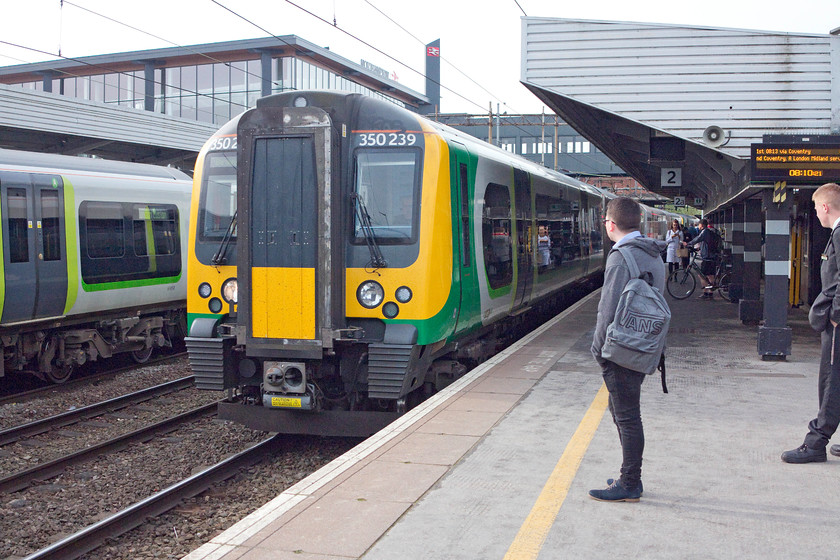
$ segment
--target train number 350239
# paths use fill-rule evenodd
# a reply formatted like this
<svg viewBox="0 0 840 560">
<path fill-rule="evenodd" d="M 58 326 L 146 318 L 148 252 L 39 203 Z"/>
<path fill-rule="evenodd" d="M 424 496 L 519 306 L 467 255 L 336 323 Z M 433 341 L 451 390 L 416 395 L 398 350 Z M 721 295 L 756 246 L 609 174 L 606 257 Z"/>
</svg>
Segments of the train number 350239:
<svg viewBox="0 0 840 560">
<path fill-rule="evenodd" d="M 417 139 L 415 134 L 411 133 L 391 133 L 382 132 L 378 133 L 365 133 L 359 134 L 359 146 L 410 146 L 415 145 Z"/>
</svg>

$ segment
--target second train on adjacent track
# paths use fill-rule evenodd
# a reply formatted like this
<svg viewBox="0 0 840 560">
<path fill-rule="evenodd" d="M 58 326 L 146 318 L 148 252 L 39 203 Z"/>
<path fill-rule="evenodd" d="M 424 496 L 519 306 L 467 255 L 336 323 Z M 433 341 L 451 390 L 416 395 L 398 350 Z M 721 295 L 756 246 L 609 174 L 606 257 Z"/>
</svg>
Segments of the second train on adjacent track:
<svg viewBox="0 0 840 560">
<path fill-rule="evenodd" d="M 604 206 L 609 194 L 384 101 L 342 92 L 309 91 L 278 94 L 258 100 L 257 106 L 223 126 L 201 151 L 196 166 L 189 245 L 188 308 L 190 360 L 199 388 L 229 391 L 219 415 L 267 431 L 351 435 L 370 434 L 417 401 L 441 388 L 558 309 L 580 285 L 599 281 L 605 261 Z M 673 215 L 646 207 L 642 222 L 648 235 L 662 237 Z"/>
</svg>

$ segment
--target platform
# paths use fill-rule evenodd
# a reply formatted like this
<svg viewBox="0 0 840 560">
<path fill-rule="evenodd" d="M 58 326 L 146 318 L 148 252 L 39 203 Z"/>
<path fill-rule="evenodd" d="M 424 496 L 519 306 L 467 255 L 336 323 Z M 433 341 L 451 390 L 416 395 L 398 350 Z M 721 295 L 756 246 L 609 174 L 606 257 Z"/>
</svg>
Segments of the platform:
<svg viewBox="0 0 840 560">
<path fill-rule="evenodd" d="M 756 351 L 756 327 L 743 326 L 737 319 L 737 307 L 725 301 L 673 300 L 668 359 L 668 394 L 662 394 L 658 374 L 647 378 L 642 390 L 642 415 L 646 436 L 643 475 L 645 492 L 640 503 L 601 503 L 588 498 L 588 489 L 604 487 L 606 478 L 617 476 L 621 458 L 617 434 L 608 412 L 600 372 L 589 352 L 599 293 L 594 293 L 369 439 L 299 483 L 188 556 L 187 560 L 469 559 L 640 558 L 827 558 L 834 555 L 828 546 L 840 513 L 840 459 L 830 456 L 826 464 L 787 465 L 779 460 L 780 452 L 800 445 L 817 408 L 816 379 L 820 345 L 802 310 L 791 310 L 792 355 L 782 362 L 763 362 Z"/>
</svg>

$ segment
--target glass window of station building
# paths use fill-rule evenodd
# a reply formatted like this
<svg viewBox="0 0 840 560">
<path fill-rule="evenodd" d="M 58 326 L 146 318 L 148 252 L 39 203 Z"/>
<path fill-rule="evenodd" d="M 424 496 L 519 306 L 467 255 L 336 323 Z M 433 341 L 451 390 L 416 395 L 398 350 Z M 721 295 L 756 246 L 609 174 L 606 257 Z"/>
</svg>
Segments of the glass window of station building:
<svg viewBox="0 0 840 560">
<path fill-rule="evenodd" d="M 263 53 L 277 45 L 276 40 L 256 40 L 224 44 L 228 49 L 227 53 L 214 52 L 204 57 L 195 54 L 207 52 L 207 45 L 185 48 L 164 49 L 87 58 L 102 60 L 71 66 L 63 61 L 55 61 L 51 81 L 46 62 L 0 69 L 0 82 L 38 91 L 46 90 L 75 98 L 139 109 L 147 109 L 173 116 L 221 125 L 248 108 L 254 107 L 257 99 L 265 95 L 291 90 L 314 89 L 344 90 L 382 99 L 412 109 L 423 102 L 422 95 L 403 87 L 398 88 L 372 80 L 362 67 L 293 36 L 284 38 L 289 46 L 271 54 L 268 66 L 264 55 L 241 43 L 261 43 Z M 154 68 L 118 70 L 91 74 L 92 69 L 120 66 L 118 59 L 127 54 L 135 67 L 148 61 Z M 15 69 L 22 76 L 28 66 L 33 68 L 28 72 L 48 77 L 14 82 L 9 71 Z M 263 68 L 270 67 L 269 85 L 264 83 Z M 201 59 L 198 63 L 178 64 L 178 59 Z M 146 87 L 150 75 L 153 88 Z M 153 97 L 153 109 L 148 98 L 151 93 Z M 108 64 L 107 56 L 116 59 Z M 206 62 L 210 56 L 217 62 Z M 325 61 L 323 67 L 315 61 Z M 370 85 L 364 85 L 365 77 Z"/>
</svg>

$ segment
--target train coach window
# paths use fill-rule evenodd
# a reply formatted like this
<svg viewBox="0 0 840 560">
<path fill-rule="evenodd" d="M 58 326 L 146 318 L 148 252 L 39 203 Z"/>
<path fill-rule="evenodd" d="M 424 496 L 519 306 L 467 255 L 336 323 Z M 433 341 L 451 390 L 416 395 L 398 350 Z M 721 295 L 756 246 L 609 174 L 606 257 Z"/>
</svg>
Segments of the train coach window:
<svg viewBox="0 0 840 560">
<path fill-rule="evenodd" d="M 134 253 L 139 256 L 158 255 L 170 255 L 175 253 L 178 244 L 177 215 L 177 209 L 170 207 L 143 205 L 134 205 L 133 212 L 133 227 Z"/>
<path fill-rule="evenodd" d="M 81 251 L 81 271 L 85 289 L 89 286 L 98 285 L 95 289 L 108 289 L 103 284 L 135 281 L 157 283 L 157 279 L 169 279 L 177 277 L 181 272 L 181 253 L 179 237 L 179 214 L 176 206 L 168 204 L 82 201 L 79 208 L 79 240 Z M 122 287 L 121 283 L 113 287 Z"/>
<path fill-rule="evenodd" d="M 377 241 L 387 243 L 413 243 L 417 237 L 417 222 L 419 214 L 419 150 L 361 150 L 356 153 L 355 188 L 358 195 L 369 215 L 371 229 Z M 366 243 L 358 213 L 355 214 L 354 243 Z"/>
<path fill-rule="evenodd" d="M 124 254 L 124 241 L 122 208 L 120 203 L 92 202 L 87 204 L 87 212 L 85 220 L 87 254 L 92 258 L 104 258 L 119 257 Z"/>
<path fill-rule="evenodd" d="M 25 189 L 9 188 L 7 192 L 8 208 L 8 222 L 10 257 L 10 263 L 29 262 L 29 237 L 27 211 L 27 197 Z"/>
<path fill-rule="evenodd" d="M 204 164 L 201 207 L 199 213 L 199 237 L 201 241 L 209 241 L 220 240 L 224 238 L 235 213 L 237 205 L 236 160 L 236 151 L 210 152 L 205 159 Z M 235 242 L 236 236 L 235 230 L 231 240 Z"/>
<path fill-rule="evenodd" d="M 60 229 L 59 194 L 57 191 L 41 191 L 41 213 L 43 244 L 43 261 L 54 261 L 61 260 Z"/>
</svg>

